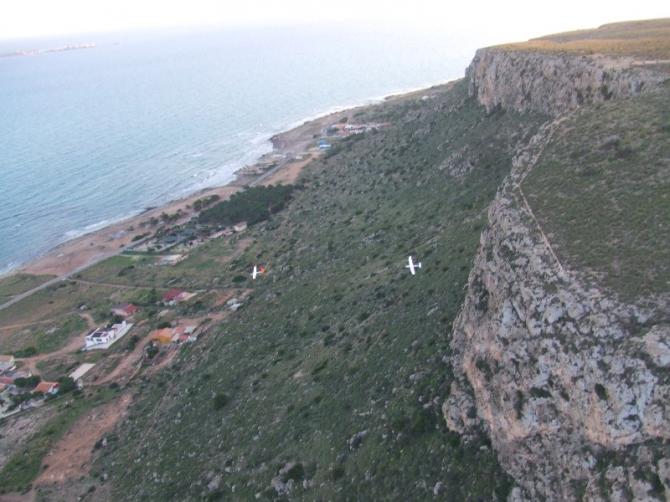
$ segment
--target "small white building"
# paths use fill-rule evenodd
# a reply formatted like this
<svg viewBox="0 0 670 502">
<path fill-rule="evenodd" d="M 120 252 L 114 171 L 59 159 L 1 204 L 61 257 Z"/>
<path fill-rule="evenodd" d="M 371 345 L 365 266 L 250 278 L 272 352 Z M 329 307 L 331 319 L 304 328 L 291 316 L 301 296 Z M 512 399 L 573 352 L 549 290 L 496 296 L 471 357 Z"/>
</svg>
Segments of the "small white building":
<svg viewBox="0 0 670 502">
<path fill-rule="evenodd" d="M 72 372 L 69 376 L 75 383 L 79 383 L 79 382 L 83 377 L 89 371 L 96 365 L 92 363 L 82 363 L 77 369 Z"/>
<path fill-rule="evenodd" d="M 15 360 L 14 356 L 10 355 L 0 355 L 0 372 L 9 371 L 13 370 L 15 367 Z"/>
<path fill-rule="evenodd" d="M 88 350 L 107 349 L 114 343 L 125 335 L 131 328 L 134 324 L 123 321 L 122 323 L 113 325 L 109 328 L 105 328 L 99 327 L 85 337 L 86 344 L 83 350 Z"/>
</svg>

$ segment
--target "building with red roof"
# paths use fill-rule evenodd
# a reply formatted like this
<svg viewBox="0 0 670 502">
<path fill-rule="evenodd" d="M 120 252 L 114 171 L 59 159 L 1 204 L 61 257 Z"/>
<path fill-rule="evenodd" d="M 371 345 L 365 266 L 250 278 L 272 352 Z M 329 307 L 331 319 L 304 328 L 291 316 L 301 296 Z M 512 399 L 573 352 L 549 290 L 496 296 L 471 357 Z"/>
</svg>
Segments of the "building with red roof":
<svg viewBox="0 0 670 502">
<path fill-rule="evenodd" d="M 124 317 L 128 317 L 132 316 L 138 312 L 139 308 L 132 304 L 127 303 L 125 304 L 118 305 L 112 308 L 112 313 L 119 316 Z"/>
<path fill-rule="evenodd" d="M 164 304 L 173 304 L 178 302 L 180 297 L 184 294 L 183 290 L 176 288 L 172 288 L 162 296 Z"/>
<path fill-rule="evenodd" d="M 33 392 L 39 392 L 45 394 L 56 394 L 59 389 L 59 385 L 57 382 L 53 382 L 41 381 L 33 390 Z"/>
</svg>

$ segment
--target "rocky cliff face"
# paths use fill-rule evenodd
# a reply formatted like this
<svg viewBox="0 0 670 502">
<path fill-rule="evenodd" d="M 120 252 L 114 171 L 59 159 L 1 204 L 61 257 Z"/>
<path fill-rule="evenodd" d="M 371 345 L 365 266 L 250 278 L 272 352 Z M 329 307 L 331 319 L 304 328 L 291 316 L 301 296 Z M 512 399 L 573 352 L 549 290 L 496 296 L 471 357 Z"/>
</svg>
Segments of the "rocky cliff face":
<svg viewBox="0 0 670 502">
<path fill-rule="evenodd" d="M 496 107 L 525 111 L 533 110 L 554 116 L 583 104 L 603 101 L 636 95 L 666 79 L 667 75 L 660 71 L 650 62 L 637 60 L 631 57 L 613 57 L 598 55 L 578 56 L 558 53 L 554 54 L 512 51 L 496 48 L 479 49 L 466 72 L 470 95 L 476 97 L 489 111 Z"/>
<path fill-rule="evenodd" d="M 644 500 L 670 497 L 670 303 L 666 296 L 640 306 L 621 303 L 611 293 L 588 284 L 582 275 L 559 262 L 523 194 L 522 180 L 534 167 L 561 117 L 548 122 L 515 157 L 513 169 L 489 210 L 489 227 L 481 235 L 480 250 L 470 275 L 467 298 L 453 328 L 452 349 L 456 380 L 442 409 L 449 428 L 466 435 L 480 427 L 488 433 L 503 465 L 519 484 L 512 497 L 518 499 L 577 500 L 585 496 L 590 500 Z M 486 107 L 540 110 L 556 117 L 585 101 L 596 101 L 634 94 L 661 81 L 661 74 L 648 70 L 606 70 L 596 58 L 548 56 L 481 50 L 468 70 L 470 92 Z"/>
</svg>

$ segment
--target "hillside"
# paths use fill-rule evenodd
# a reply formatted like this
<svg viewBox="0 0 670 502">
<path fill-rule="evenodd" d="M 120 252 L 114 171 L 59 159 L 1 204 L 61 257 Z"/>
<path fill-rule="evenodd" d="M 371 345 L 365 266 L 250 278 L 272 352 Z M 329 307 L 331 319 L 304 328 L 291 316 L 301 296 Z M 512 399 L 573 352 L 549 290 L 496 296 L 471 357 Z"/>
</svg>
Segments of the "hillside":
<svg viewBox="0 0 670 502">
<path fill-rule="evenodd" d="M 62 421 L 116 398 L 122 418 L 95 436 L 95 447 L 87 450 L 86 474 L 37 484 L 33 493 L 38 500 L 427 500 L 662 500 L 670 497 L 670 241 L 670 71 L 666 64 L 640 64 L 646 56 L 667 59 L 670 36 L 667 19 L 614 25 L 477 51 L 464 79 L 356 110 L 344 121 L 384 125 L 332 141 L 333 147 L 307 165 L 291 188 L 277 190 L 277 202 L 258 204 L 274 190 L 252 190 L 205 213 L 201 223 L 235 223 L 240 214 L 262 214 L 244 233 L 210 239 L 172 267 L 157 266 L 155 252 L 131 252 L 109 259 L 35 295 L 25 303 L 47 320 L 65 304 L 70 316 L 85 295 L 95 302 L 91 315 L 100 319 L 113 302 L 131 301 L 141 306 L 138 325 L 141 336 L 180 317 L 199 321 L 197 342 L 149 356 L 137 340 L 115 349 L 108 361 L 95 359 L 105 374 L 80 396 L 58 404 Z M 46 469 L 47 438 L 66 430 L 51 422 L 35 431 L 0 472 L 0 488 L 26 492 L 33 480 L 16 466 Z M 176 286 L 198 292 L 197 300 L 170 307 L 158 303 L 161 294 Z M 7 298 L 45 278 L 22 277 L 5 285 Z M 19 324 L 19 306 L 2 312 L 0 320 Z M 423 264 L 414 277 L 404 267 L 410 254 Z M 248 274 L 254 265 L 265 265 L 267 272 L 252 282 Z M 116 366 L 124 354 L 137 354 L 134 367 Z M 46 350 L 42 332 L 31 334 L 39 351 Z M 2 343 L 20 348 L 19 332 Z M 113 381 L 110 376 L 132 369 L 132 376 Z M 68 333 L 56 332 L 62 345 Z"/>
<path fill-rule="evenodd" d="M 445 335 L 463 299 L 465 284 L 489 203 L 509 169 L 515 145 L 534 132 L 542 117 L 505 114 L 490 116 L 468 98 L 464 82 L 427 91 L 428 100 L 419 98 L 371 109 L 365 119 L 393 122 L 388 130 L 344 141 L 325 159 L 309 166 L 289 207 L 270 222 L 253 228 L 253 244 L 229 267 L 219 270 L 224 277 L 244 274 L 252 262 L 268 263 L 269 274 L 253 284 L 253 293 L 238 316 L 214 330 L 205 343 L 184 356 L 176 368 L 142 389 L 142 397 L 114 448 L 102 458 L 98 470 L 110 474 L 115 499 L 158 498 L 178 493 L 178 499 L 233 493 L 245 500 L 259 493 L 272 499 L 285 492 L 296 498 L 404 498 L 430 495 L 438 482 L 454 500 L 507 494 L 511 482 L 498 466 L 484 437 L 466 444 L 447 432 L 439 410 L 452 378 L 443 357 L 450 351 Z M 424 260 L 427 273 L 410 278 L 403 267 L 409 252 Z M 281 467 L 296 462 L 296 480 L 285 488 L 274 480 Z M 217 409 L 216 395 L 226 395 L 226 404 Z"/>
</svg>

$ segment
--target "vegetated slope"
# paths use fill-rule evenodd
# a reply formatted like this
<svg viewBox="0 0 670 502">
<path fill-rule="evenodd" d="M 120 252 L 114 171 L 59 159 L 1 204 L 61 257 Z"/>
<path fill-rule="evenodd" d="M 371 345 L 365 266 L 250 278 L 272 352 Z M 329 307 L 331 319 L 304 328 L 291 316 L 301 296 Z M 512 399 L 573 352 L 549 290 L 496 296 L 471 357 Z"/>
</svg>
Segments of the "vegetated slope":
<svg viewBox="0 0 670 502">
<path fill-rule="evenodd" d="M 545 118 L 538 115 L 497 112 L 489 114 L 468 95 L 465 81 L 425 92 L 429 96 L 388 103 L 360 114 L 359 120 L 392 121 L 390 129 L 345 140 L 323 158 L 309 165 L 287 209 L 251 230 L 255 241 L 242 257 L 220 271 L 225 275 L 248 274 L 250 264 L 266 264 L 269 273 L 251 284 L 255 290 L 245 307 L 211 334 L 180 355 L 177 364 L 144 384 L 129 417 L 94 469 L 96 475 L 109 475 L 115 500 L 229 498 L 250 499 L 257 495 L 272 499 L 288 494 L 293 499 L 415 500 L 432 498 L 434 492 L 449 500 L 503 499 L 511 486 L 483 435 L 465 443 L 446 429 L 439 409 L 451 383 L 449 330 L 464 298 L 464 288 L 485 220 L 485 211 L 510 168 L 515 146 L 527 140 Z M 414 278 L 403 267 L 410 252 L 425 266 Z"/>
<path fill-rule="evenodd" d="M 546 148 L 541 160 L 525 180 L 523 188 L 534 211 L 559 257 L 573 268 L 589 271 L 626 301 L 640 300 L 670 290 L 670 84 L 640 97 L 581 109 L 560 124 Z"/>
<path fill-rule="evenodd" d="M 509 50 L 524 50 L 546 52 L 559 52 L 577 54 L 603 54 L 619 56 L 634 56 L 655 59 L 667 59 L 670 52 L 670 18 L 605 24 L 595 29 L 580 30 L 549 35 L 532 39 L 525 42 L 506 44 L 499 47 Z"/>
</svg>

